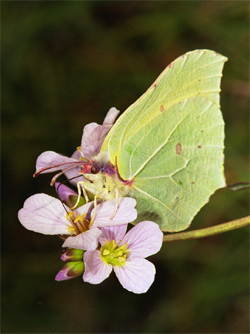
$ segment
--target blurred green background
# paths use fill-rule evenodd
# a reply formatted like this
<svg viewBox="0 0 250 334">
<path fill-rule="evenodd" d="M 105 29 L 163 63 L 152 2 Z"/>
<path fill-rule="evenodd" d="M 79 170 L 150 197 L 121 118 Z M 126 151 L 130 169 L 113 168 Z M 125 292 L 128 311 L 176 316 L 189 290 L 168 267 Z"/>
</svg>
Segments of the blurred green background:
<svg viewBox="0 0 250 334">
<path fill-rule="evenodd" d="M 249 327 L 249 228 L 245 228 L 208 238 L 164 244 L 161 251 L 150 259 L 155 264 L 157 272 L 155 282 L 146 294 L 138 295 L 128 292 L 121 287 L 114 274 L 100 285 L 91 285 L 83 282 L 81 277 L 67 282 L 54 282 L 54 277 L 63 265 L 61 259 L 61 240 L 55 236 L 45 236 L 25 230 L 18 221 L 17 214 L 26 198 L 41 191 L 55 196 L 54 189 L 48 185 L 53 174 L 40 175 L 36 180 L 32 178 L 37 157 L 42 151 L 51 150 L 70 156 L 80 143 L 83 127 L 90 122 L 101 123 L 110 107 L 114 106 L 122 112 L 142 94 L 170 62 L 187 51 L 204 48 L 214 50 L 229 58 L 224 70 L 222 81 L 221 104 L 226 125 L 225 172 L 228 184 L 248 180 L 249 139 L 248 117 L 249 95 L 249 1 L 86 1 L 24 1 L 18 2 L 2 1 L 2 226 L 2 333 L 196 333 L 248 333 Z M 206 227 L 242 217 L 248 215 L 248 191 L 233 192 L 222 188 L 212 196 L 210 201 L 195 218 L 190 229 Z"/>
</svg>

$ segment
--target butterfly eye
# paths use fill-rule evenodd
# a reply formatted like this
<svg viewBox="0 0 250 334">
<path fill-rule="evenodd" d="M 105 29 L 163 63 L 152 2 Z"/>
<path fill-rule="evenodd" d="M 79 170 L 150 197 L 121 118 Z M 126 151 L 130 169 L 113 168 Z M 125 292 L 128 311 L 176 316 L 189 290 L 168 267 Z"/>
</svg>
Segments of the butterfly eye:
<svg viewBox="0 0 250 334">
<path fill-rule="evenodd" d="M 98 168 L 99 167 L 94 165 L 90 168 L 92 169 L 90 170 L 92 174 L 96 174 L 101 170 Z"/>
</svg>

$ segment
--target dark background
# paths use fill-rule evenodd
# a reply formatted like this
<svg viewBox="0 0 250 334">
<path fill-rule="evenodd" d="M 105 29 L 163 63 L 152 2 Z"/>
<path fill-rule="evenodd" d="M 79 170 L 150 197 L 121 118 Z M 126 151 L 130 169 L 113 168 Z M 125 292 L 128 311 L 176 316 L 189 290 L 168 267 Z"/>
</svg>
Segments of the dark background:
<svg viewBox="0 0 250 334">
<path fill-rule="evenodd" d="M 225 172 L 228 184 L 241 181 L 248 181 L 248 168 L 249 150 L 248 146 L 249 66 L 249 1 L 127 1 L 94 1 L 90 2 L 74 1 L 25 1 L 9 2 L 2 1 L 2 280 L 2 333 L 98 333 L 102 332 L 133 333 L 247 333 L 249 329 L 249 299 L 248 295 L 249 273 L 249 228 L 245 228 L 208 238 L 164 244 L 161 251 L 150 259 L 155 264 L 157 272 L 155 281 L 147 294 L 137 295 L 122 289 L 114 274 L 100 285 L 91 285 L 83 282 L 81 277 L 65 282 L 54 282 L 54 277 L 64 263 L 60 259 L 62 242 L 55 236 L 46 236 L 25 230 L 18 221 L 17 214 L 26 198 L 40 191 L 55 196 L 54 189 L 48 185 L 53 174 L 48 174 L 32 179 L 36 158 L 42 151 L 51 150 L 70 156 L 80 143 L 83 126 L 90 122 L 101 123 L 110 107 L 114 106 L 122 112 L 142 94 L 170 62 L 187 51 L 204 48 L 214 50 L 229 58 L 224 70 L 222 81 L 221 104 L 226 125 Z M 212 196 L 210 201 L 195 218 L 190 229 L 206 227 L 242 217 L 248 215 L 248 191 L 233 192 L 222 188 Z"/>
</svg>

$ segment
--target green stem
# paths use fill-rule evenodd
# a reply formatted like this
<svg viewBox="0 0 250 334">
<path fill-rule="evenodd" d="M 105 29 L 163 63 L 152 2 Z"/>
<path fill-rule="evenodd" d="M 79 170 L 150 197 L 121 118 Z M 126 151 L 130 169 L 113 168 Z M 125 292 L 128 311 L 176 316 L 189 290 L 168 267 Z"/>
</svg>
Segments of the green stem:
<svg viewBox="0 0 250 334">
<path fill-rule="evenodd" d="M 192 231 L 176 233 L 165 235 L 164 234 L 163 241 L 164 242 L 169 242 L 173 241 L 184 240 L 200 238 L 209 236 L 225 232 L 239 228 L 249 225 L 250 225 L 250 216 L 249 216 L 242 218 L 232 221 L 218 225 L 210 227 Z"/>
</svg>

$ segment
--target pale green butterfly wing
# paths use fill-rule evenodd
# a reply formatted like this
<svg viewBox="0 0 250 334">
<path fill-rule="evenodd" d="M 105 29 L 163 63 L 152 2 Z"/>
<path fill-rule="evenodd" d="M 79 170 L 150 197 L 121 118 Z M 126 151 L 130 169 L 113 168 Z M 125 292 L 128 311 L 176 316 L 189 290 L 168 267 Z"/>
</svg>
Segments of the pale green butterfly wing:
<svg viewBox="0 0 250 334">
<path fill-rule="evenodd" d="M 115 164 L 115 157 L 122 147 L 125 142 L 146 123 L 172 105 L 190 97 L 197 96 L 202 96 L 214 102 L 219 108 L 219 103 L 220 81 L 223 64 L 228 59 L 212 51 L 206 50 L 196 50 L 185 54 L 174 61 L 167 67 L 145 93 L 121 115 L 112 128 L 105 140 L 102 147 L 102 151 L 109 151 L 111 162 Z M 126 162 L 122 167 L 121 174 L 128 174 L 123 170 L 126 170 Z"/>
<path fill-rule="evenodd" d="M 118 155 L 118 161 L 127 161 L 131 174 L 134 179 L 132 196 L 137 200 L 138 221 L 150 219 L 158 223 L 162 230 L 171 231 L 178 231 L 187 228 L 196 213 L 208 200 L 210 196 L 216 189 L 225 186 L 222 167 L 223 163 L 223 153 L 224 123 L 219 109 L 214 103 L 201 97 L 193 97 L 174 105 L 140 129 L 124 146 Z M 140 160 L 144 161 L 143 165 Z"/>
<path fill-rule="evenodd" d="M 205 50 L 198 50 L 186 54 L 170 64 L 145 94 L 130 107 L 117 121 L 103 144 L 102 151 L 108 150 L 111 161 L 115 165 L 115 158 L 121 177 L 125 180 L 134 180 L 131 196 L 135 197 L 137 201 L 138 221 L 145 219 L 151 219 L 158 223 L 162 230 L 177 231 L 187 228 L 196 213 L 208 200 L 210 195 L 217 189 L 224 186 L 223 169 L 222 171 L 223 156 L 224 125 L 219 107 L 220 80 L 222 68 L 226 58 L 211 51 Z"/>
</svg>

